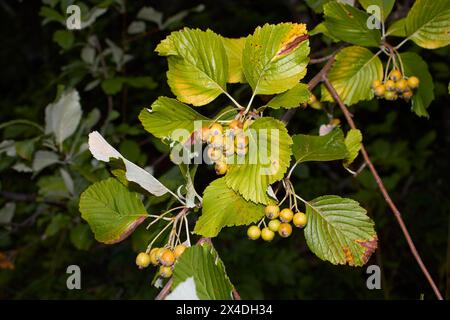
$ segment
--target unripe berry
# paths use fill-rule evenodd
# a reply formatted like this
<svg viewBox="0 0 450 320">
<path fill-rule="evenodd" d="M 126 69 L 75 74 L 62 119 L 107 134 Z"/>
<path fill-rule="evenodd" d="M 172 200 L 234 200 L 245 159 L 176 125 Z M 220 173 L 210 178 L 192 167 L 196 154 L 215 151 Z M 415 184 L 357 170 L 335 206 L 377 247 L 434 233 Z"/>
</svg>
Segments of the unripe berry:
<svg viewBox="0 0 450 320">
<path fill-rule="evenodd" d="M 407 81 L 408 80 L 402 79 L 399 80 L 395 83 L 396 91 L 400 93 L 404 91 L 408 88 Z"/>
<path fill-rule="evenodd" d="M 379 86 L 383 84 L 382 83 L 380 80 L 374 80 L 372 83 L 372 89 L 374 89 Z"/>
<path fill-rule="evenodd" d="M 265 214 L 267 218 L 271 219 L 275 219 L 279 216 L 280 210 L 280 208 L 276 205 L 267 205 L 265 208 Z"/>
<path fill-rule="evenodd" d="M 414 76 L 412 76 L 408 78 L 407 83 L 409 88 L 414 89 L 418 87 L 420 82 L 418 77 Z"/>
<path fill-rule="evenodd" d="M 259 227 L 255 225 L 248 227 L 247 233 L 248 237 L 252 240 L 257 240 L 260 236 L 261 235 L 261 231 Z"/>
<path fill-rule="evenodd" d="M 136 265 L 141 268 L 145 268 L 148 267 L 151 262 L 150 257 L 147 253 L 143 252 L 142 252 L 138 254 L 136 258 Z"/>
<path fill-rule="evenodd" d="M 218 148 L 222 147 L 223 143 L 224 140 L 222 135 L 215 135 L 213 136 L 212 136 L 209 142 L 214 148 Z"/>
<path fill-rule="evenodd" d="M 217 161 L 221 159 L 222 155 L 222 154 L 221 150 L 210 147 L 209 147 L 207 151 L 207 154 L 209 158 L 213 161 Z"/>
<path fill-rule="evenodd" d="M 187 247 L 185 245 L 181 244 L 177 245 L 174 249 L 174 254 L 176 258 L 177 258 L 183 254 Z"/>
<path fill-rule="evenodd" d="M 273 219 L 275 220 L 271 220 L 268 224 L 269 229 L 273 231 L 273 232 L 277 232 L 279 229 L 279 227 L 281 223 L 281 221 L 277 219 Z"/>
<path fill-rule="evenodd" d="M 171 267 L 169 266 L 161 266 L 159 270 L 160 276 L 164 278 L 168 278 L 172 276 L 173 272 Z"/>
<path fill-rule="evenodd" d="M 393 69 L 390 73 L 389 77 L 390 77 L 391 80 L 396 81 L 400 80 L 402 77 L 402 73 L 397 69 Z"/>
<path fill-rule="evenodd" d="M 391 101 L 396 100 L 398 96 L 398 94 L 394 91 L 386 91 L 385 94 L 385 99 Z"/>
<path fill-rule="evenodd" d="M 290 209 L 286 208 L 280 211 L 279 217 L 282 222 L 290 222 L 292 220 L 293 216 L 293 211 Z"/>
<path fill-rule="evenodd" d="M 211 125 L 210 130 L 210 134 L 214 136 L 218 135 L 222 135 L 223 133 L 223 127 L 219 123 L 215 123 Z"/>
<path fill-rule="evenodd" d="M 233 130 L 240 129 L 244 128 L 243 127 L 243 123 L 241 121 L 237 120 L 232 120 L 229 125 L 229 128 Z"/>
<path fill-rule="evenodd" d="M 173 252 L 171 250 L 167 249 L 162 253 L 162 254 L 159 260 L 163 266 L 172 266 L 175 261 L 175 256 Z"/>
<path fill-rule="evenodd" d="M 388 91 L 394 91 L 395 89 L 395 82 L 392 80 L 387 80 L 385 83 L 385 89 Z"/>
<path fill-rule="evenodd" d="M 246 148 L 237 148 L 236 150 L 236 154 L 239 156 L 245 156 L 248 152 L 248 147 L 244 147 Z"/>
<path fill-rule="evenodd" d="M 156 266 L 157 265 L 159 264 L 159 259 L 158 261 L 157 255 L 159 251 L 159 248 L 153 248 L 150 252 L 149 254 L 150 258 L 152 264 Z"/>
<path fill-rule="evenodd" d="M 292 226 L 288 223 L 281 223 L 279 227 L 278 232 L 281 237 L 285 238 L 290 236 L 292 232 Z"/>
<path fill-rule="evenodd" d="M 293 218 L 293 222 L 296 227 L 298 227 L 303 228 L 307 223 L 307 217 L 305 213 L 301 212 L 297 212 L 294 216 Z"/>
<path fill-rule="evenodd" d="M 375 95 L 379 97 L 382 97 L 384 94 L 386 90 L 385 91 L 385 87 L 384 85 L 380 85 L 376 87 L 373 90 Z"/>
<path fill-rule="evenodd" d="M 275 235 L 275 233 L 267 227 L 266 227 L 262 229 L 261 233 L 261 237 L 264 241 L 268 241 L 268 242 L 272 241 Z"/>
<path fill-rule="evenodd" d="M 222 175 L 226 173 L 228 168 L 227 164 L 225 162 L 221 161 L 220 161 L 215 164 L 215 170 L 217 175 Z"/>
<path fill-rule="evenodd" d="M 310 107 L 317 110 L 321 110 L 322 108 L 321 102 L 320 101 L 316 101 L 312 103 L 311 102 Z"/>
<path fill-rule="evenodd" d="M 248 136 L 242 134 L 237 136 L 236 135 L 235 141 L 236 147 L 239 149 L 243 149 L 248 145 L 249 141 Z"/>
<path fill-rule="evenodd" d="M 315 95 L 313 94 L 311 94 L 308 99 L 307 103 L 311 105 L 313 103 L 317 101 L 317 99 Z"/>
</svg>

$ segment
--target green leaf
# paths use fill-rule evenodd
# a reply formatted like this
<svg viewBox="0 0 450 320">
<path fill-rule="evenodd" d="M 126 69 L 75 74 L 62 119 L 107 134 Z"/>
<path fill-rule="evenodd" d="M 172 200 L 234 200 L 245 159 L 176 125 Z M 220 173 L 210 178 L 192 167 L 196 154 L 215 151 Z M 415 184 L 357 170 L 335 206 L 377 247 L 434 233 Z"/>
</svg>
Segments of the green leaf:
<svg viewBox="0 0 450 320">
<path fill-rule="evenodd" d="M 376 29 L 369 29 L 367 25 L 370 16 L 365 12 L 350 5 L 335 1 L 327 3 L 324 7 L 324 22 L 327 29 L 331 35 L 343 41 L 362 46 L 379 47 L 381 36 L 380 30 Z"/>
<path fill-rule="evenodd" d="M 367 215 L 365 209 L 359 206 L 359 203 L 353 200 L 331 195 L 327 195 L 315 199 L 306 204 L 306 213 L 308 217 L 308 222 L 305 229 L 305 236 L 307 244 L 313 253 L 315 253 L 320 259 L 329 261 L 334 264 L 347 264 L 351 266 L 361 266 L 365 264 L 377 247 L 377 236 L 374 227 L 374 223 Z"/>
<path fill-rule="evenodd" d="M 35 139 L 28 139 L 30 140 L 25 140 L 16 142 L 15 145 L 16 154 L 22 158 L 26 160 L 31 160 L 35 149 Z"/>
<path fill-rule="evenodd" d="M 56 153 L 52 151 L 46 151 L 38 150 L 34 156 L 34 158 L 32 164 L 32 168 L 34 172 L 38 172 L 49 166 L 50 166 L 59 162 L 59 155 Z"/>
<path fill-rule="evenodd" d="M 81 194 L 79 206 L 82 218 L 87 221 L 93 232 L 97 241 L 108 244 L 118 243 L 128 237 L 139 224 L 143 222 L 148 215 L 138 193 L 131 192 L 122 184 L 112 177 L 107 179 L 97 182 L 91 186 Z"/>
<path fill-rule="evenodd" d="M 362 135 L 359 129 L 350 129 L 345 138 L 345 144 L 348 151 L 348 155 L 344 162 L 344 165 L 347 166 L 351 164 L 356 158 L 362 146 Z"/>
<path fill-rule="evenodd" d="M 245 77 L 243 73 L 242 66 L 242 56 L 243 50 L 246 40 L 244 37 L 240 38 L 226 38 L 224 37 L 222 38 L 228 60 L 228 76 L 227 83 L 246 83 Z"/>
<path fill-rule="evenodd" d="M 287 109 L 299 107 L 303 103 L 307 102 L 311 94 L 306 84 L 299 83 L 295 86 L 287 91 L 276 96 L 269 101 L 266 106 L 274 109 L 285 108 Z"/>
<path fill-rule="evenodd" d="M 323 11 L 323 6 L 327 3 L 335 0 L 305 0 L 306 4 L 315 12 L 318 13 L 322 13 Z"/>
<path fill-rule="evenodd" d="M 427 109 L 435 97 L 434 92 L 434 87 L 433 80 L 429 71 L 427 63 L 417 54 L 412 52 L 405 52 L 400 55 L 404 68 L 404 72 L 407 77 L 411 76 L 415 76 L 420 79 L 420 83 L 418 88 L 414 94 L 411 100 L 412 104 L 412 111 L 416 113 L 418 116 L 429 117 Z"/>
<path fill-rule="evenodd" d="M 312 36 L 317 35 L 322 33 L 324 35 L 329 38 L 334 42 L 338 42 L 341 41 L 337 38 L 331 35 L 326 26 L 324 22 L 320 22 L 322 23 L 317 24 L 315 28 L 309 32 L 310 36 Z"/>
<path fill-rule="evenodd" d="M 258 221 L 264 214 L 264 206 L 260 204 L 256 204 L 245 199 L 226 185 L 225 178 L 221 178 L 214 181 L 204 190 L 203 199 L 203 206 L 202 213 L 195 226 L 194 233 L 207 237 L 213 237 L 217 236 L 223 227 L 246 225 Z"/>
<path fill-rule="evenodd" d="M 348 153 L 344 139 L 344 135 L 341 129 L 337 128 L 331 132 L 323 136 L 315 136 L 299 134 L 293 136 L 293 146 L 292 148 L 295 159 L 299 162 L 316 161 L 329 161 L 345 159 L 348 155 Z"/>
<path fill-rule="evenodd" d="M 96 131 L 90 133 L 88 142 L 90 151 L 97 160 L 105 162 L 109 162 L 114 159 L 113 164 L 121 163 L 120 168 L 121 172 L 119 175 L 119 179 L 124 178 L 128 181 L 135 183 L 145 190 L 156 196 L 161 196 L 167 193 L 173 194 L 170 190 L 155 178 L 155 177 L 145 170 L 126 159 L 115 149 Z"/>
<path fill-rule="evenodd" d="M 9 224 L 12 220 L 16 211 L 16 204 L 13 202 L 7 202 L 0 210 L 0 225 L 5 224 Z"/>
<path fill-rule="evenodd" d="M 232 299 L 232 294 L 233 286 L 228 277 L 223 263 L 215 250 L 211 245 L 206 243 L 187 248 L 175 263 L 173 277 L 173 287 L 175 291 L 179 285 L 191 278 L 194 280 L 196 296 L 202 300 L 228 300 Z M 166 299 L 174 299 L 170 295 Z"/>
<path fill-rule="evenodd" d="M 381 20 L 384 22 L 392 10 L 395 3 L 395 0 L 359 0 L 360 3 L 366 11 L 369 6 L 374 5 L 379 7 L 381 11 Z"/>
<path fill-rule="evenodd" d="M 204 105 L 212 101 L 222 93 L 226 92 L 226 85 L 228 78 L 228 61 L 223 43 L 222 38 L 211 30 L 204 31 L 185 28 L 183 30 L 172 33 L 156 47 L 156 52 L 163 56 L 169 56 L 168 60 L 169 64 L 168 79 L 168 83 L 174 93 L 180 101 L 198 106 Z"/>
<path fill-rule="evenodd" d="M 67 50 L 71 48 L 73 46 L 74 42 L 74 37 L 73 32 L 72 32 L 65 30 L 57 30 L 53 35 L 53 41 L 57 43 L 61 48 Z"/>
<path fill-rule="evenodd" d="M 446 46 L 450 44 L 450 2 L 447 0 L 416 0 L 405 20 L 405 24 L 406 36 L 420 46 L 429 49 L 434 49 Z"/>
<path fill-rule="evenodd" d="M 62 214 L 58 214 L 54 216 L 53 216 L 49 224 L 48 224 L 44 233 L 46 237 L 51 237 L 57 234 L 63 229 L 67 227 L 70 223 L 70 217 L 66 215 Z"/>
<path fill-rule="evenodd" d="M 405 22 L 405 18 L 404 18 L 396 21 L 391 24 L 386 33 L 386 35 L 392 36 L 405 37 L 406 37 Z"/>
<path fill-rule="evenodd" d="M 82 250 L 86 251 L 90 248 L 94 241 L 94 238 L 92 232 L 87 224 L 79 224 L 70 230 L 70 239 L 72 243 L 78 250 Z"/>
<path fill-rule="evenodd" d="M 141 76 L 139 77 L 128 77 L 124 78 L 124 82 L 128 84 L 130 86 L 136 88 L 143 88 L 151 90 L 155 89 L 158 85 L 152 77 L 145 76 Z"/>
<path fill-rule="evenodd" d="M 305 24 L 282 23 L 275 25 L 266 24 L 262 27 L 258 27 L 253 34 L 247 37 L 243 52 L 242 62 L 244 75 L 253 90 L 254 94 L 275 94 L 283 92 L 293 87 L 305 76 L 307 64 L 309 60 L 308 56 L 310 51 L 308 37 Z"/>
<path fill-rule="evenodd" d="M 267 193 L 268 186 L 274 182 L 282 179 L 289 165 L 292 152 L 291 148 L 292 140 L 287 131 L 284 123 L 275 119 L 268 117 L 256 119 L 247 132 L 249 140 L 249 150 L 245 157 L 238 157 L 234 164 L 230 164 L 228 173 L 226 175 L 226 182 L 228 186 L 243 196 L 245 200 L 250 200 L 256 203 L 268 204 L 269 200 Z"/>
<path fill-rule="evenodd" d="M 143 109 L 140 114 L 139 118 L 145 128 L 148 132 L 161 139 L 171 138 L 173 131 L 179 129 L 184 129 L 191 133 L 196 129 L 194 121 L 202 121 L 202 123 L 209 123 L 213 120 L 208 119 L 185 104 L 175 99 L 164 97 L 160 97 L 152 104 L 151 109 Z"/>
<path fill-rule="evenodd" d="M 336 60 L 333 64 L 328 76 L 331 83 L 345 104 L 351 105 L 363 100 L 368 100 L 372 99 L 374 95 L 371 89 L 372 82 L 377 79 L 382 79 L 383 75 L 383 67 L 380 59 L 369 50 L 364 47 L 353 46 L 342 49 L 336 56 Z M 323 85 L 321 89 L 322 95 L 322 101 L 333 101 L 332 97 Z"/>
<path fill-rule="evenodd" d="M 106 95 L 114 95 L 118 93 L 122 90 L 123 84 L 123 78 L 119 77 L 115 77 L 107 79 L 106 79 L 101 82 L 101 87 L 102 89 Z"/>
</svg>

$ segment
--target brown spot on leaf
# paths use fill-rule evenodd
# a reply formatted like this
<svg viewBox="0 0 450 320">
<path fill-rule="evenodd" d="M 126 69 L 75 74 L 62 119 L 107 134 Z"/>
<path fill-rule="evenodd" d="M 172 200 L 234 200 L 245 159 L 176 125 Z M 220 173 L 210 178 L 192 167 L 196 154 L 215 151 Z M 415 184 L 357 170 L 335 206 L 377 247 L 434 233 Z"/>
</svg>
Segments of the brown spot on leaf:
<svg viewBox="0 0 450 320">
<path fill-rule="evenodd" d="M 377 247 L 377 243 L 378 241 L 377 237 L 374 237 L 373 239 L 366 241 L 361 241 L 357 240 L 356 242 L 362 246 L 366 249 L 362 258 L 364 264 L 367 263 L 367 262 Z"/>
<path fill-rule="evenodd" d="M 283 46 L 278 53 L 278 57 L 279 56 L 290 53 L 291 52 L 302 42 L 308 39 L 310 37 L 306 34 L 304 34 L 294 38 L 294 39 Z"/>
<path fill-rule="evenodd" d="M 355 265 L 354 264 L 354 260 L 351 252 L 349 248 L 347 247 L 343 247 L 343 249 L 346 259 L 347 263 L 351 266 Z"/>
<path fill-rule="evenodd" d="M 122 241 L 128 237 L 147 217 L 146 215 L 142 215 L 144 216 L 140 216 L 139 218 L 129 225 L 125 231 L 119 238 L 111 240 L 112 241 L 105 242 L 105 244 L 114 244 Z"/>
</svg>

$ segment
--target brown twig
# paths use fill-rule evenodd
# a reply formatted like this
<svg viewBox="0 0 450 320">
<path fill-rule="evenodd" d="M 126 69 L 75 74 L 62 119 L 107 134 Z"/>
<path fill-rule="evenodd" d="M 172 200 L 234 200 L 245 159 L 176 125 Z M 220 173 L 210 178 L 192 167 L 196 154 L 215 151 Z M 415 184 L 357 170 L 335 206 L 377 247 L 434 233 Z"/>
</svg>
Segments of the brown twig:
<svg viewBox="0 0 450 320">
<path fill-rule="evenodd" d="M 165 285 L 155 299 L 156 300 L 164 300 L 170 292 L 171 288 L 173 282 L 171 278 Z M 211 239 L 211 238 L 206 237 L 202 237 L 197 241 L 196 245 L 200 245 L 204 243 L 207 243 L 213 246 Z M 241 298 L 239 294 L 235 288 L 234 287 L 232 293 L 234 300 L 241 300 Z"/>
<path fill-rule="evenodd" d="M 439 290 L 422 260 L 405 224 L 400 212 L 394 203 L 385 187 L 383 182 L 372 162 L 363 144 L 361 146 L 361 152 L 371 172 L 374 177 L 379 188 L 386 202 L 391 209 L 403 233 L 411 252 L 433 290 L 436 296 L 440 300 L 444 300 Z M 327 89 L 342 111 L 349 125 L 353 129 L 357 129 L 350 113 L 337 92 L 328 79 L 325 72 L 322 79 Z"/>
</svg>

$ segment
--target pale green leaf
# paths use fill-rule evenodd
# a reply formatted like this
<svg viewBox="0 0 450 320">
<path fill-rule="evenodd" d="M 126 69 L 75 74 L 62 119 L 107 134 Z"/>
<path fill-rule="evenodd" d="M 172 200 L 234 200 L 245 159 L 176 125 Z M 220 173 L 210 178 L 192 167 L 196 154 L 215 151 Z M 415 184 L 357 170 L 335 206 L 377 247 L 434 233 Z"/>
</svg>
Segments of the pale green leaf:
<svg viewBox="0 0 450 320">
<path fill-rule="evenodd" d="M 282 23 L 275 25 L 266 24 L 262 27 L 258 27 L 253 34 L 247 37 L 243 52 L 242 62 L 245 78 L 253 89 L 254 94 L 275 94 L 283 92 L 293 87 L 305 76 L 307 64 L 309 60 L 309 54 L 310 48 L 305 24 Z"/>
<path fill-rule="evenodd" d="M 429 49 L 434 49 L 446 46 L 450 44 L 450 1 L 446 0 L 416 0 L 405 20 L 405 24 L 406 36 L 420 46 Z"/>
<path fill-rule="evenodd" d="M 213 237 L 217 236 L 223 227 L 228 226 L 248 225 L 257 221 L 264 215 L 264 206 L 246 200 L 236 192 L 227 186 L 224 178 L 214 180 L 204 191 L 203 196 L 203 206 L 202 213 L 195 226 L 194 233 L 198 234 L 205 237 Z"/>
<path fill-rule="evenodd" d="M 202 123 L 209 124 L 212 120 L 208 119 L 185 104 L 175 99 L 164 97 L 160 97 L 152 104 L 151 109 L 143 109 L 138 117 L 146 130 L 155 136 L 161 139 L 166 139 L 171 137 L 174 130 L 184 129 L 191 133 L 196 129 L 194 121 L 199 121 L 198 125 L 199 125 L 201 129 Z"/>
<path fill-rule="evenodd" d="M 285 108 L 287 109 L 299 107 L 303 103 L 307 102 L 311 94 L 306 84 L 299 83 L 295 86 L 287 91 L 276 96 L 269 101 L 266 106 L 274 109 Z"/>
<path fill-rule="evenodd" d="M 93 232 L 97 241 L 108 244 L 118 243 L 128 237 L 139 224 L 143 222 L 148 215 L 138 193 L 129 191 L 126 187 L 114 178 L 108 178 L 92 185 L 81 194 L 79 208 L 83 219 L 87 221 Z"/>
<path fill-rule="evenodd" d="M 386 33 L 386 35 L 392 36 L 405 37 L 406 37 L 405 22 L 406 19 L 404 18 L 402 19 L 400 19 L 392 23 L 389 27 Z"/>
<path fill-rule="evenodd" d="M 320 136 L 315 136 L 299 134 L 292 136 L 293 144 L 292 148 L 295 159 L 299 162 L 316 161 L 330 161 L 344 159 L 349 155 L 345 144 L 344 135 L 341 129 L 337 128 L 326 135 Z"/>
<path fill-rule="evenodd" d="M 169 70 L 167 74 L 168 78 L 168 83 L 174 93 L 180 101 L 198 106 L 204 105 L 212 101 L 223 92 L 226 92 L 226 85 L 228 78 L 228 60 L 223 43 L 222 38 L 211 30 L 204 31 L 185 28 L 183 30 L 172 33 L 156 47 L 156 52 L 163 56 L 168 56 Z"/>
<path fill-rule="evenodd" d="M 369 19 L 369 15 L 365 12 L 347 4 L 342 3 L 335 1 L 327 3 L 324 7 L 324 23 L 329 33 L 333 36 L 343 41 L 362 46 L 379 47 L 381 36 L 380 30 L 368 28 L 367 23 Z"/>
<path fill-rule="evenodd" d="M 129 181 L 136 183 L 145 190 L 156 196 L 161 196 L 167 193 L 173 193 L 148 172 L 126 159 L 115 149 L 96 131 L 89 133 L 89 150 L 96 159 L 100 161 L 109 162 L 113 159 L 117 159 L 123 162 L 125 173 L 125 178 Z"/>
<path fill-rule="evenodd" d="M 243 49 L 247 38 L 225 38 L 224 36 L 223 41 L 227 56 L 228 60 L 228 77 L 227 82 L 232 83 L 246 83 L 245 77 L 243 73 L 242 66 L 242 57 Z"/>
<path fill-rule="evenodd" d="M 229 165 L 229 170 L 226 176 L 227 185 L 242 195 L 246 200 L 250 200 L 256 203 L 262 203 L 266 204 L 270 201 L 267 192 L 268 186 L 274 182 L 282 179 L 289 165 L 292 152 L 291 148 L 292 140 L 287 131 L 285 125 L 281 121 L 268 117 L 256 119 L 247 132 L 249 139 L 249 150 L 245 157 L 239 157 L 234 161 L 235 163 Z"/>
<path fill-rule="evenodd" d="M 32 168 L 34 172 L 38 172 L 47 167 L 57 163 L 59 162 L 59 158 L 58 154 L 52 151 L 44 151 L 40 150 L 35 153 L 34 158 L 32 164 Z"/>
<path fill-rule="evenodd" d="M 197 245 L 187 248 L 181 256 L 177 260 L 174 266 L 173 279 L 173 283 L 172 287 L 174 290 L 188 279 L 193 278 L 195 286 L 196 297 L 202 300 L 231 300 L 233 287 L 226 273 L 225 267 L 214 248 L 210 244 L 204 243 L 201 245 Z M 195 298 L 192 294 L 190 297 Z M 192 283 L 190 287 L 192 288 Z"/>
<path fill-rule="evenodd" d="M 0 225 L 5 224 L 9 224 L 12 220 L 16 211 L 16 204 L 13 202 L 7 202 L 0 210 Z"/>
<path fill-rule="evenodd" d="M 345 138 L 345 144 L 347 148 L 348 152 L 348 155 L 344 162 L 344 165 L 347 166 L 351 164 L 356 158 L 362 146 L 362 135 L 359 129 L 350 129 Z"/>
<path fill-rule="evenodd" d="M 305 229 L 305 236 L 307 244 L 312 252 L 322 260 L 326 260 L 334 264 L 347 264 L 351 266 L 361 266 L 365 264 L 377 247 L 377 236 L 374 227 L 374 222 L 366 215 L 366 210 L 359 205 L 356 201 L 332 195 L 327 195 L 315 199 L 306 204 L 306 213 L 308 218 L 308 222 Z"/>
<path fill-rule="evenodd" d="M 417 54 L 412 52 L 405 52 L 400 55 L 403 63 L 405 76 L 415 76 L 419 78 L 420 82 L 419 86 L 416 90 L 411 100 L 412 104 L 412 111 L 416 113 L 418 116 L 429 117 L 427 109 L 435 97 L 434 92 L 434 85 L 433 80 L 429 71 L 427 63 Z"/>
<path fill-rule="evenodd" d="M 383 67 L 380 59 L 369 50 L 364 47 L 353 46 L 342 49 L 336 56 L 336 60 L 333 64 L 328 76 L 331 83 L 345 104 L 351 105 L 363 100 L 368 100 L 372 99 L 374 95 L 371 89 L 372 82 L 377 79 L 382 79 L 383 75 Z M 322 101 L 333 101 L 332 97 L 323 85 L 321 89 L 322 95 Z"/>
</svg>

